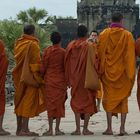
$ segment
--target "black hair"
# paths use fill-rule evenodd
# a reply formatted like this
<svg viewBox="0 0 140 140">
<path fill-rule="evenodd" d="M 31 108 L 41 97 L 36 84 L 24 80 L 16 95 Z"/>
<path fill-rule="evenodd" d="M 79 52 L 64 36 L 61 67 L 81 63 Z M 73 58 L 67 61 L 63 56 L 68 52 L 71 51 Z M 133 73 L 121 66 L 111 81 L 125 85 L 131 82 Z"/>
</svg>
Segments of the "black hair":
<svg viewBox="0 0 140 140">
<path fill-rule="evenodd" d="M 24 32 L 24 34 L 30 35 L 35 33 L 35 26 L 31 24 L 26 24 L 28 25 L 25 25 L 23 30 Z"/>
<path fill-rule="evenodd" d="M 88 31 L 87 27 L 83 25 L 79 25 L 77 31 L 77 36 L 80 37 L 86 37 L 86 36 L 88 32 Z"/>
<path fill-rule="evenodd" d="M 99 35 L 98 31 L 94 30 L 93 30 L 89 33 L 91 34 L 93 32 L 97 33 L 97 35 Z"/>
<path fill-rule="evenodd" d="M 61 36 L 59 32 L 54 32 L 51 34 L 51 38 L 50 38 L 53 44 L 57 44 L 61 42 Z"/>
<path fill-rule="evenodd" d="M 119 12 L 116 12 L 112 14 L 112 22 L 119 22 L 123 19 L 123 15 Z"/>
</svg>

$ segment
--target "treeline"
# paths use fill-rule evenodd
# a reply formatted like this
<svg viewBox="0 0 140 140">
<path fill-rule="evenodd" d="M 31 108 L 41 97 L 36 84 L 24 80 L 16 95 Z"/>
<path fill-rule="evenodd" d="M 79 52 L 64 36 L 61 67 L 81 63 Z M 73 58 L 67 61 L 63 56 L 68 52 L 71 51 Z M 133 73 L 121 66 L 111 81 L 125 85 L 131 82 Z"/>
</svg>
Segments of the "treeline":
<svg viewBox="0 0 140 140">
<path fill-rule="evenodd" d="M 4 41 L 6 48 L 9 60 L 10 60 L 10 63 L 13 59 L 13 49 L 16 38 L 17 39 L 20 37 L 23 31 L 23 25 L 27 23 L 31 23 L 35 25 L 36 27 L 36 36 L 39 38 L 40 42 L 41 50 L 45 49 L 44 48 L 50 44 L 49 37 L 50 33 L 55 30 L 56 30 L 55 21 L 55 16 L 49 16 L 47 11 L 43 9 L 36 9 L 34 6 L 33 8 L 29 8 L 29 9 L 25 11 L 21 11 L 17 14 L 16 19 L 9 19 L 1 20 L 0 23 L 0 38 Z"/>
</svg>

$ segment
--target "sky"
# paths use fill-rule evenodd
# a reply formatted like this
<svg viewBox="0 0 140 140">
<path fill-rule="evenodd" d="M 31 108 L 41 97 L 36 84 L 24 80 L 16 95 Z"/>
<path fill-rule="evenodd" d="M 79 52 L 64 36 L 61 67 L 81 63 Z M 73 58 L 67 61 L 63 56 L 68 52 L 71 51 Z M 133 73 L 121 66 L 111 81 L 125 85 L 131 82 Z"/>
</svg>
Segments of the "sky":
<svg viewBox="0 0 140 140">
<path fill-rule="evenodd" d="M 4 19 L 8 19 L 8 18 L 12 17 L 12 19 L 16 18 L 16 14 L 17 14 L 22 10 L 26 10 L 32 7 L 36 7 L 38 9 L 43 9 L 47 10 L 49 15 L 53 15 L 66 17 L 68 16 L 77 17 L 76 10 L 77 4 L 77 0 L 0 0 L 0 20 Z M 140 4 L 140 0 L 136 0 L 136 2 Z"/>
</svg>

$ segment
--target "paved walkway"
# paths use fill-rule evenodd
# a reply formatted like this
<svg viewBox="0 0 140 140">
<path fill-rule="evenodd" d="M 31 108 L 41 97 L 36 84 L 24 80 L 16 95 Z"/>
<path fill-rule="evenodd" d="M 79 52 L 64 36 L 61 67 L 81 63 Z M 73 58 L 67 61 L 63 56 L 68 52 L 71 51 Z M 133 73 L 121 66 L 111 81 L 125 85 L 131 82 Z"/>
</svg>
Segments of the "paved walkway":
<svg viewBox="0 0 140 140">
<path fill-rule="evenodd" d="M 71 136 L 70 133 L 75 130 L 75 125 L 73 112 L 72 112 L 69 104 L 69 100 L 67 100 L 66 105 L 66 118 L 62 119 L 61 127 L 62 129 L 66 134 L 65 136 L 61 136 L 43 137 L 41 136 L 43 132 L 45 132 L 48 127 L 47 121 L 46 112 L 40 114 L 40 116 L 30 120 L 30 129 L 39 133 L 40 137 L 19 137 L 15 136 L 16 126 L 16 118 L 13 109 L 14 107 L 9 104 L 6 105 L 6 110 L 4 122 L 4 128 L 8 131 L 10 131 L 12 135 L 7 137 L 0 137 L 0 140 L 79 140 L 103 140 L 101 139 L 108 140 L 138 140 L 140 139 L 140 135 L 137 135 L 133 133 L 138 129 L 140 129 L 140 113 L 139 113 L 137 104 L 136 99 L 136 83 L 133 89 L 132 95 L 129 99 L 129 111 L 130 113 L 128 115 L 126 125 L 126 130 L 129 134 L 129 136 L 122 136 L 124 137 L 115 136 L 119 133 L 120 117 L 120 115 L 118 119 L 114 117 L 113 120 L 113 126 L 114 136 L 103 136 L 102 133 L 106 128 L 106 117 L 105 113 L 101 107 L 101 112 L 100 112 L 93 116 L 92 117 L 89 123 L 89 129 L 93 131 L 95 134 L 92 136 L 82 136 L 84 135 L 78 136 Z M 81 128 L 83 125 L 83 121 L 81 124 Z"/>
</svg>

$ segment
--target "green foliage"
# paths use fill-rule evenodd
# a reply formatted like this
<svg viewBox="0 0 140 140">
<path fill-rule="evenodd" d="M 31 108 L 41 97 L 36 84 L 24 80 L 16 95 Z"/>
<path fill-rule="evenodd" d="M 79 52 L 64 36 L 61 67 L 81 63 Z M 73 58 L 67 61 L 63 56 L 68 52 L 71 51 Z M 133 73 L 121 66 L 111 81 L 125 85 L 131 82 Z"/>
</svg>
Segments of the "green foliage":
<svg viewBox="0 0 140 140">
<path fill-rule="evenodd" d="M 24 23 L 29 22 L 28 20 L 28 16 L 26 11 L 20 11 L 19 15 L 18 13 L 17 16 L 18 20 L 22 22 L 20 23 Z"/>
<path fill-rule="evenodd" d="M 42 9 L 36 9 L 34 6 L 33 8 L 29 8 L 29 9 L 24 11 L 20 11 L 17 15 L 17 19 L 22 23 L 24 24 L 25 23 L 34 23 L 39 24 L 39 22 L 45 22 L 46 19 L 47 21 L 48 13 L 46 10 Z"/>
<path fill-rule="evenodd" d="M 34 7 L 33 8 L 29 8 L 29 9 L 24 11 L 20 11 L 17 15 L 17 18 L 19 22 L 23 24 L 30 23 L 34 24 L 36 27 L 36 32 L 38 39 L 39 37 L 41 47 L 41 51 L 49 45 L 50 45 L 50 37 L 49 37 L 51 33 L 55 30 L 57 30 L 55 25 L 56 19 L 56 17 L 54 16 L 48 16 L 48 12 L 46 10 L 42 9 L 37 9 Z"/>
<path fill-rule="evenodd" d="M 40 41 L 41 51 L 45 50 L 43 49 L 45 48 L 51 44 L 50 39 L 50 35 L 55 29 L 56 31 L 55 20 L 57 18 L 49 16 L 48 17 L 48 13 L 46 10 L 42 9 L 38 10 L 34 7 L 32 8 L 31 8 L 26 11 L 20 11 L 18 15 L 17 13 L 17 17 L 18 21 L 16 20 L 12 20 L 12 19 L 0 21 L 0 38 L 4 41 L 8 55 L 9 60 L 12 61 L 13 61 L 13 53 L 15 41 L 21 36 L 23 32 L 23 28 L 24 24 L 29 23 L 31 23 L 35 25 L 36 29 L 36 34 L 38 38 Z M 43 24 L 37 24 L 41 21 L 44 21 Z M 20 24 L 19 22 L 20 20 Z"/>
<path fill-rule="evenodd" d="M 4 42 L 6 46 L 6 50 L 7 50 L 9 56 L 11 57 L 8 57 L 12 60 L 13 51 L 14 45 L 16 39 L 19 38 L 22 33 L 22 26 L 17 23 L 17 21 L 13 20 L 2 20 L 4 21 L 0 21 L 0 37 Z"/>
<path fill-rule="evenodd" d="M 50 36 L 50 32 L 47 32 L 44 28 L 39 26 L 40 25 L 35 25 L 36 27 L 36 34 L 38 38 L 40 41 L 41 53 L 44 49 L 45 48 L 51 44 L 49 37 Z"/>
</svg>

